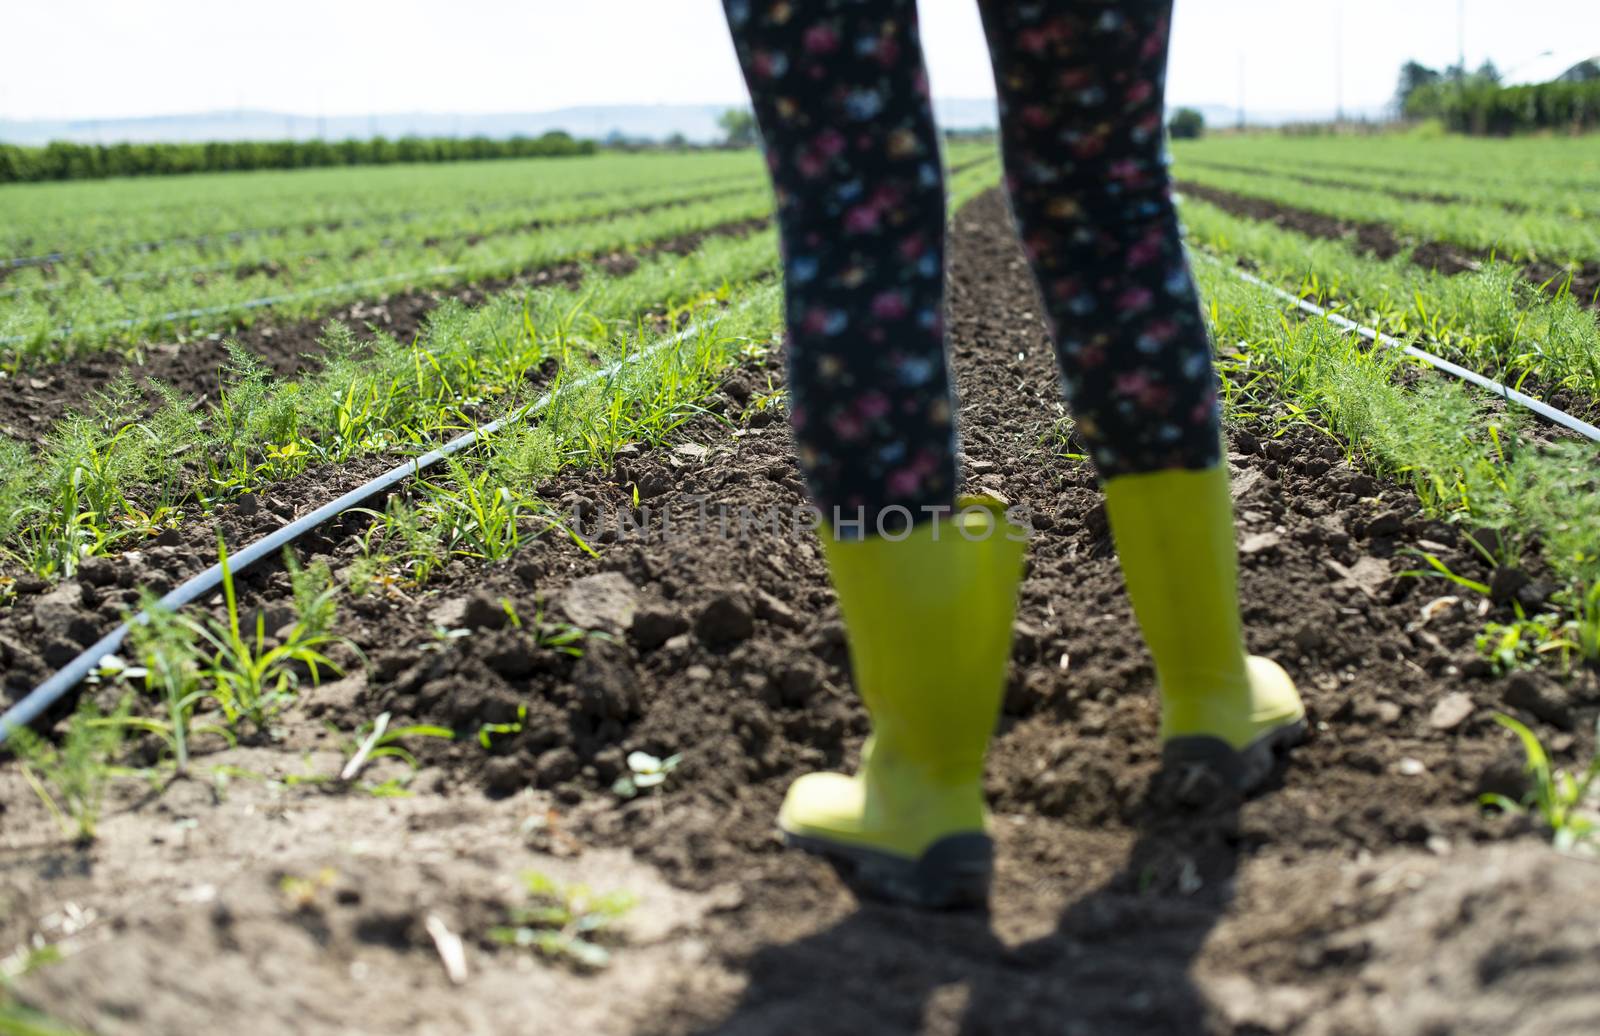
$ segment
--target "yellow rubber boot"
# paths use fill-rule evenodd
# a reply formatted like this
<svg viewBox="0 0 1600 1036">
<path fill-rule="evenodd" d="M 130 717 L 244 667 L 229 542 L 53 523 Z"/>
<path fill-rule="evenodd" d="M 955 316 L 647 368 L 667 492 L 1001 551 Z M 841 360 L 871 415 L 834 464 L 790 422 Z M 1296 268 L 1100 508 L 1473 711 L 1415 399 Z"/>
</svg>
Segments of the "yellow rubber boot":
<svg viewBox="0 0 1600 1036">
<path fill-rule="evenodd" d="M 856 686 L 871 715 L 873 729 L 856 776 L 828 773 L 806 775 L 790 788 L 777 820 L 791 845 L 827 855 L 866 892 L 934 908 L 973 905 L 985 901 L 993 862 L 982 783 L 985 756 L 1003 696 L 1026 533 L 1006 520 L 1001 506 L 988 498 L 964 498 L 954 513 L 916 527 L 903 537 L 840 541 L 824 535 L 824 547 L 846 628 Z"/>
<path fill-rule="evenodd" d="M 1222 466 L 1199 471 L 1177 470 L 1116 477 L 1105 484 L 1106 507 L 1131 603 L 1154 660 L 1162 701 L 1161 734 L 1167 763 L 1199 763 L 1213 768 L 1241 792 L 1254 789 L 1273 771 L 1277 757 L 1305 736 L 1305 711 L 1291 679 L 1274 661 L 1245 654 L 1239 614 L 1237 556 L 1227 468 Z"/>
</svg>

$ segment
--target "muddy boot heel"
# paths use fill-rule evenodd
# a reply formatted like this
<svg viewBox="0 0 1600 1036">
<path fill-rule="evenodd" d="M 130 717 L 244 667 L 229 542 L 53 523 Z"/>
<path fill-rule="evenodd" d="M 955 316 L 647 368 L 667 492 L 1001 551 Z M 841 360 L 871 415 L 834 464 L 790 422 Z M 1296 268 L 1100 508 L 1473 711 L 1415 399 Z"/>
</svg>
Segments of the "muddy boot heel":
<svg viewBox="0 0 1600 1036">
<path fill-rule="evenodd" d="M 911 860 L 863 847 L 838 844 L 815 838 L 791 834 L 785 836 L 786 845 L 821 856 L 828 860 L 846 883 L 863 896 L 934 910 L 970 910 L 987 908 L 993 870 L 993 840 L 980 832 L 948 836 L 937 841 L 916 859 Z"/>
<path fill-rule="evenodd" d="M 1265 733 L 1242 749 L 1233 749 L 1224 739 L 1203 735 L 1186 735 L 1170 739 L 1163 745 L 1162 766 L 1164 771 L 1175 774 L 1198 768 L 1214 775 L 1227 787 L 1243 795 L 1248 795 L 1258 790 L 1275 774 L 1286 766 L 1290 751 L 1306 740 L 1307 723 L 1300 719 Z"/>
</svg>

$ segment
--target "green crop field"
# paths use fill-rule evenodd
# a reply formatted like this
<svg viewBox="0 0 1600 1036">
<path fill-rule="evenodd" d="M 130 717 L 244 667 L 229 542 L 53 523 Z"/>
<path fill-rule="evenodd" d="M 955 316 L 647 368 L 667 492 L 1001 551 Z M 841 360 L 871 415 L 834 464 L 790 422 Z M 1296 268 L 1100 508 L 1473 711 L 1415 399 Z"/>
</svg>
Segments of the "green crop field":
<svg viewBox="0 0 1600 1036">
<path fill-rule="evenodd" d="M 671 990 L 695 987 L 700 962 L 788 975 L 848 957 L 853 921 L 776 864 L 767 823 L 784 784 L 825 758 L 830 766 L 860 750 L 838 615 L 816 550 L 785 522 L 805 506 L 784 421 L 783 296 L 771 191 L 753 149 L 591 156 L 0 185 L 0 707 L 82 661 L 73 689 L 0 768 L 1 849 L 82 861 L 27 886 L 16 903 L 67 897 L 132 922 L 101 938 L 141 991 L 198 903 L 217 939 L 185 936 L 172 968 L 217 964 L 218 987 L 248 988 L 258 932 L 294 933 L 263 952 L 289 971 L 313 971 L 394 1030 L 424 1019 L 453 1032 L 465 991 L 507 1011 L 532 963 L 560 1001 L 625 1003 L 658 972 Z M 1256 643 L 1286 662 L 1310 702 L 1316 733 L 1267 804 L 1226 805 L 1227 851 L 1147 831 L 1140 781 L 1114 777 L 1097 763 L 1155 731 L 1148 670 L 1128 646 L 1136 640 L 1085 453 L 1058 398 L 1047 332 L 999 196 L 1001 164 L 992 141 L 950 142 L 950 351 L 961 387 L 968 488 L 1000 495 L 1033 515 L 1033 553 L 990 788 L 1007 828 L 1002 853 L 1031 853 L 1051 880 L 1021 880 L 1002 870 L 996 929 L 1021 950 L 972 988 L 1009 990 L 1031 946 L 1084 961 L 1111 929 L 1183 931 L 1186 950 L 1170 975 L 1230 975 L 1289 915 L 1255 902 L 1303 903 L 1305 953 L 1272 951 L 1306 1004 L 1334 1003 L 1350 983 L 1352 951 L 1386 963 L 1396 988 L 1422 985 L 1395 902 L 1459 879 L 1450 853 L 1596 852 L 1600 712 L 1600 136 L 1469 140 L 1411 132 L 1366 136 L 1221 135 L 1173 143 L 1184 229 L 1218 361 L 1244 563 L 1244 616 Z M 39 1011 L 89 1028 L 127 1015 L 120 991 L 79 1003 L 51 975 L 81 976 L 103 943 L 0 919 L 0 1031 L 55 1031 Z M 1558 408 L 1566 425 L 1293 304 L 1302 300 Z M 628 1027 L 594 1031 L 711 1031 L 745 978 Z M 238 564 L 242 550 L 391 470 L 398 473 L 284 550 Z M 899 917 L 871 920 L 871 938 L 912 959 L 924 940 L 961 948 L 996 938 L 987 927 L 898 931 Z M 709 502 L 744 509 L 738 531 L 673 533 L 662 518 Z M 1297 1033 L 1314 1011 L 1286 995 L 1282 1015 L 1240 1013 L 1225 1030 Z M 162 1018 L 221 1017 L 195 991 L 154 995 Z M 189 866 L 158 901 L 119 907 L 126 890 Z M 218 562 L 221 574 L 181 609 L 156 601 Z M 1251 918 L 1261 929 L 1218 929 L 1223 949 L 1201 949 L 1217 913 Z M 1095 746 L 1074 763 L 1063 748 L 1063 724 L 1079 724 Z M 642 929 L 624 924 L 641 887 L 656 897 Z M 1521 886 L 1506 892 L 1522 907 L 1558 910 Z M 93 644 L 128 622 L 127 638 L 97 654 Z M 759 891 L 740 901 L 725 890 L 747 880 Z"/>
</svg>

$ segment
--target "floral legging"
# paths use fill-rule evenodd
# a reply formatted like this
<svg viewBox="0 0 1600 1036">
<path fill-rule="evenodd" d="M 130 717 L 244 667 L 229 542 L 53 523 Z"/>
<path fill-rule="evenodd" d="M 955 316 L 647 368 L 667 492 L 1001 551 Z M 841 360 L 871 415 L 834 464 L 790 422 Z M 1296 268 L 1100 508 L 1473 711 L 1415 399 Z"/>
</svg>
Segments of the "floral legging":
<svg viewBox="0 0 1600 1036">
<path fill-rule="evenodd" d="M 919 38 L 915 0 L 723 0 L 755 110 L 776 195 L 785 274 L 793 428 L 814 501 L 836 525 L 857 520 L 894 527 L 952 503 L 957 486 L 955 401 L 947 369 L 944 320 L 945 196 L 937 134 Z M 997 83 L 1006 189 L 1052 332 L 1067 402 L 1102 478 L 1167 469 L 1211 467 L 1220 461 L 1216 381 L 1194 284 L 1183 253 L 1164 160 L 1163 97 L 1171 0 L 979 0 Z"/>
</svg>

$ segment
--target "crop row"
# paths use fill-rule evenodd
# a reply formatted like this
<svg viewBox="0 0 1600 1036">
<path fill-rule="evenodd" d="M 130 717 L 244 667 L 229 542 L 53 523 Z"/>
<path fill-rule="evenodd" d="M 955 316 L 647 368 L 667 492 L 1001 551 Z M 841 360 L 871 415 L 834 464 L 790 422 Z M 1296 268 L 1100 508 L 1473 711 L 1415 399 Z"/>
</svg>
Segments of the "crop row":
<svg viewBox="0 0 1600 1036">
<path fill-rule="evenodd" d="M 1180 165 L 1191 157 L 1253 166 L 1295 164 L 1342 178 L 1351 172 L 1410 179 L 1409 190 L 1426 193 L 1435 182 L 1464 181 L 1502 189 L 1591 191 L 1600 185 L 1600 139 L 1593 136 L 1492 140 L 1396 134 L 1363 137 L 1356 146 L 1346 137 L 1291 137 L 1272 134 L 1256 134 L 1174 142 L 1173 151 Z"/>
<path fill-rule="evenodd" d="M 81 292 L 65 292 L 46 301 L 24 300 L 8 307 L 0 321 L 0 339 L 9 342 L 3 363 L 14 366 L 93 346 L 137 337 L 145 329 L 167 325 L 193 330 L 238 326 L 264 307 L 285 318 L 312 315 L 330 305 L 373 296 L 431 284 L 459 282 L 535 269 L 576 258 L 636 247 L 768 215 L 771 203 L 767 191 L 750 190 L 715 200 L 645 212 L 630 211 L 602 221 L 571 223 L 513 231 L 475 242 L 410 243 L 368 251 L 336 262 L 307 263 L 278 273 L 259 271 L 243 277 L 169 281 L 141 294 L 123 294 L 100 285 Z M 60 322 L 70 312 L 71 324 Z"/>
<path fill-rule="evenodd" d="M 467 425 L 514 404 L 527 388 L 604 361 L 639 338 L 638 321 L 651 314 L 666 327 L 776 270 L 775 234 L 767 230 L 742 237 L 711 237 L 688 256 L 648 259 L 629 275 L 587 277 L 581 286 L 502 292 L 474 309 L 449 302 L 435 311 L 417 339 L 406 344 L 384 334 L 360 343 L 341 325 L 328 327 L 322 369 L 297 380 L 276 381 L 245 353 L 238 353 L 209 412 L 158 387 L 150 400 L 129 382 L 120 382 L 54 428 L 40 452 L 0 438 L 0 550 L 10 557 L 8 565 L 52 577 L 69 574 L 83 557 L 118 551 L 182 522 L 187 515 L 325 464 L 340 465 L 360 456 L 421 453 Z M 956 173 L 949 188 L 956 205 L 993 182 L 993 166 Z"/>
<path fill-rule="evenodd" d="M 1548 571 L 1557 586 L 1535 615 L 1519 607 L 1506 627 L 1518 646 L 1516 664 L 1532 664 L 1543 658 L 1600 660 L 1600 487 L 1592 477 L 1597 454 L 1592 444 L 1566 441 L 1543 444 L 1528 436 L 1527 418 L 1516 412 L 1497 412 L 1493 397 L 1425 370 L 1416 380 L 1398 376 L 1411 361 L 1399 353 L 1374 349 L 1323 320 L 1291 320 L 1258 289 L 1233 278 L 1226 269 L 1202 264 L 1196 270 L 1220 352 L 1230 414 L 1307 423 L 1336 438 L 1350 457 L 1372 470 L 1409 482 L 1430 515 L 1461 527 L 1489 570 Z M 1438 576 L 1452 589 L 1490 597 L 1492 580 L 1449 570 L 1440 560 L 1418 552 L 1414 566 L 1421 578 Z"/>
<path fill-rule="evenodd" d="M 1183 169 L 1255 174 L 1292 179 L 1313 186 L 1356 187 L 1378 191 L 1404 199 L 1431 201 L 1449 205 L 1491 203 L 1515 212 L 1528 211 L 1575 219 L 1600 217 L 1600 204 L 1589 193 L 1563 186 L 1504 183 L 1484 180 L 1469 174 L 1447 175 L 1439 172 L 1422 181 L 1414 174 L 1348 169 L 1330 169 L 1314 161 L 1277 159 L 1242 162 L 1219 161 L 1200 152 L 1186 156 Z"/>
<path fill-rule="evenodd" d="M 1250 262 L 1261 275 L 1287 289 L 1396 336 L 1425 338 L 1447 357 L 1517 387 L 1566 388 L 1600 404 L 1600 324 L 1595 313 L 1566 292 L 1548 294 L 1527 281 L 1513 266 L 1491 262 L 1457 275 L 1447 275 L 1412 264 L 1404 253 L 1385 260 L 1361 253 L 1342 240 L 1316 239 L 1268 224 L 1236 217 L 1197 198 L 1184 198 L 1181 210 L 1190 241 L 1216 254 Z"/>
<path fill-rule="evenodd" d="M 1385 224 L 1398 232 L 1422 239 L 1454 243 L 1470 249 L 1514 259 L 1600 260 L 1600 224 L 1536 211 L 1512 213 L 1497 205 L 1480 203 L 1443 205 L 1399 198 L 1379 190 L 1351 187 L 1309 185 L 1287 176 L 1237 172 L 1198 166 L 1185 169 L 1182 175 L 1204 185 L 1234 193 L 1353 222 Z"/>
<path fill-rule="evenodd" d="M 730 152 L 688 156 L 603 155 L 570 159 L 535 159 L 498 162 L 224 174 L 75 183 L 12 185 L 0 192 L 0 250 L 7 257 L 136 247 L 151 242 L 293 227 L 306 227 L 440 210 L 470 211 L 568 197 L 586 192 L 609 193 L 651 184 L 760 174 L 760 161 L 750 153 Z"/>
<path fill-rule="evenodd" d="M 755 175 L 739 174 L 661 183 L 646 181 L 607 191 L 584 190 L 554 195 L 538 194 L 467 208 L 449 205 L 428 210 L 385 212 L 337 222 L 256 227 L 226 234 L 177 237 L 122 246 L 107 246 L 80 253 L 54 253 L 43 262 L 22 267 L 8 278 L 12 294 L 24 294 L 86 279 L 122 280 L 184 272 L 222 262 L 222 268 L 270 262 L 314 248 L 330 251 L 337 246 L 363 247 L 388 236 L 423 239 L 465 233 L 487 233 L 517 225 L 624 207 L 628 204 L 651 204 L 654 197 L 690 196 L 755 188 L 761 182 Z"/>
<path fill-rule="evenodd" d="M 605 154 L 583 158 L 225 174 L 96 182 L 17 185 L 0 190 L 0 258 L 116 250 L 138 250 L 159 242 L 315 228 L 361 220 L 395 220 L 418 214 L 459 212 L 466 223 L 473 214 L 579 196 L 595 197 L 666 183 L 761 181 L 762 163 L 753 151 L 677 155 Z M 949 147 L 946 158 L 954 169 L 993 154 L 989 145 L 958 142 Z"/>
</svg>

